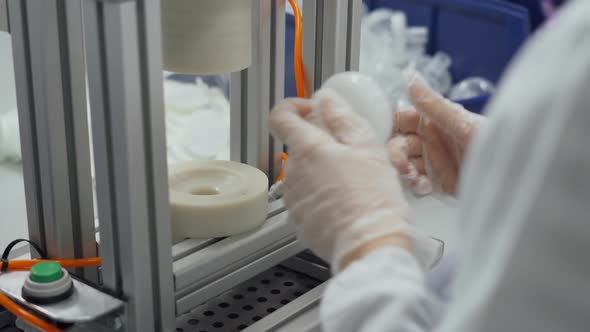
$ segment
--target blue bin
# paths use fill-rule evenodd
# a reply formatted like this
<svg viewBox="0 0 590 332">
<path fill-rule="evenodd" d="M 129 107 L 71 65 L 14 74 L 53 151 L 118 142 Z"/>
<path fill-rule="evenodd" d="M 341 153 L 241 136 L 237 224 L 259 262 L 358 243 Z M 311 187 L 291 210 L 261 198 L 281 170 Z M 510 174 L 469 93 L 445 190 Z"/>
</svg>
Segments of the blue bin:
<svg viewBox="0 0 590 332">
<path fill-rule="evenodd" d="M 454 81 L 458 82 L 470 76 L 480 76 L 497 83 L 508 64 L 530 33 L 529 14 L 527 8 L 502 0 L 364 0 L 369 9 L 388 8 L 406 12 L 409 26 L 425 26 L 429 28 L 430 36 L 428 48 L 429 53 L 443 51 L 449 54 L 453 60 L 451 71 Z M 285 96 L 296 96 L 292 60 L 294 20 L 292 16 L 287 16 L 287 46 Z M 471 111 L 481 114 L 490 96 L 484 96 L 467 100 L 458 101 Z"/>
<path fill-rule="evenodd" d="M 295 31 L 294 27 L 295 23 L 294 16 L 292 15 L 286 15 L 286 25 L 285 48 L 285 76 L 284 93 L 285 97 L 297 97 L 296 84 L 294 70 L 294 54 L 293 52 L 295 36 Z"/>
<path fill-rule="evenodd" d="M 450 55 L 453 61 L 451 72 L 455 83 L 472 76 L 480 76 L 497 84 L 508 64 L 530 33 L 530 22 L 528 10 L 524 7 L 502 0 L 367 0 L 370 10 L 381 7 L 404 11 L 408 17 L 408 25 L 417 25 L 428 26 L 430 33 L 430 37 L 428 49 L 431 53 L 442 51 Z M 490 96 L 484 96 L 465 100 L 457 101 L 470 110 L 477 113 L 482 112 Z M 424 17 L 430 17 L 430 21 L 424 23 Z"/>
<path fill-rule="evenodd" d="M 430 35 L 435 49 L 449 54 L 453 62 L 451 73 L 456 83 L 471 76 L 480 76 L 497 83 L 504 70 L 514 55 L 529 35 L 529 22 L 527 10 L 520 6 L 500 1 L 438 0 L 436 22 Z"/>
</svg>

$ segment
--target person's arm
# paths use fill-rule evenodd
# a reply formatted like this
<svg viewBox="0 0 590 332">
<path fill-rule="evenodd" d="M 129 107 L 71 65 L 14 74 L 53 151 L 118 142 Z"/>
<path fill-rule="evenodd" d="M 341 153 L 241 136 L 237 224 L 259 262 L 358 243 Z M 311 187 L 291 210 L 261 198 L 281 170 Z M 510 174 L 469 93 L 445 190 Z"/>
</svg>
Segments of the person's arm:
<svg viewBox="0 0 590 332">
<path fill-rule="evenodd" d="M 420 332 L 433 331 L 436 327 L 444 311 L 442 303 L 430 292 L 426 286 L 425 274 L 415 258 L 407 250 L 393 246 L 384 246 L 374 250 L 369 250 L 360 258 L 355 260 L 341 272 L 335 276 L 331 281 L 323 297 L 321 311 L 322 331 L 327 332 L 361 332 L 365 331 L 378 332 L 385 331 L 389 332 L 406 331 Z"/>
<path fill-rule="evenodd" d="M 341 270 L 345 269 L 352 263 L 363 258 L 372 252 L 376 250 L 380 249 L 384 247 L 396 247 L 404 250 L 408 252 L 412 252 L 412 245 L 409 238 L 404 234 L 390 234 L 382 237 L 377 238 L 370 242 L 364 244 L 354 249 L 348 254 L 344 256 L 340 265 Z"/>
<path fill-rule="evenodd" d="M 312 102 L 299 99 L 288 100 L 277 105 L 271 114 L 271 127 L 276 137 L 288 145 L 290 162 L 285 175 L 285 201 L 289 210 L 291 220 L 295 223 L 300 241 L 330 263 L 337 275 L 330 283 L 322 308 L 322 318 L 326 331 L 337 331 L 332 327 L 332 318 L 340 319 L 350 327 L 347 331 L 381 331 L 380 320 L 393 317 L 387 330 L 396 324 L 405 332 L 407 326 L 421 326 L 424 332 L 438 320 L 438 305 L 427 289 L 422 270 L 441 254 L 439 243 L 421 234 L 409 223 L 408 206 L 400 186 L 397 172 L 389 160 L 384 144 L 378 141 L 368 123 L 356 115 L 335 92 L 324 91 L 316 93 Z M 356 329 L 354 323 L 362 324 L 363 330 Z M 337 318 L 341 315 L 351 316 Z"/>
<path fill-rule="evenodd" d="M 445 98 L 434 91 L 428 85 L 419 75 L 415 75 L 408 83 L 408 94 L 414 106 L 406 107 L 394 113 L 393 122 L 393 135 L 389 143 L 391 160 L 399 170 L 406 185 L 417 194 L 422 195 L 428 194 L 434 191 L 456 194 L 459 179 L 463 164 L 464 155 L 474 136 L 486 119 L 479 115 L 468 111 L 460 105 Z"/>
</svg>

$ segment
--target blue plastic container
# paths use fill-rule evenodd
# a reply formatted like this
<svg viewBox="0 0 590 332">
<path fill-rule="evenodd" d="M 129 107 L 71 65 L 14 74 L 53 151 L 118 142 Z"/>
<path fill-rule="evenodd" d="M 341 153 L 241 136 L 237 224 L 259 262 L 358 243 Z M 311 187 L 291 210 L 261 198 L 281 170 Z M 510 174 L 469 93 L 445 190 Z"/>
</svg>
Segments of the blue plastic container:
<svg viewBox="0 0 590 332">
<path fill-rule="evenodd" d="M 381 8 L 387 8 L 404 11 L 408 18 L 408 24 L 428 26 L 430 34 L 428 50 L 432 53 L 442 51 L 450 55 L 453 61 L 451 73 L 455 82 L 474 76 L 479 76 L 497 83 L 508 64 L 530 33 L 529 11 L 521 6 L 501 0 L 368 0 L 366 2 L 370 9 Z M 477 113 L 482 112 L 490 96 L 484 96 L 465 100 L 457 101 L 470 110 Z M 429 21 L 424 20 L 429 17 Z"/>
<path fill-rule="evenodd" d="M 474 76 L 479 76 L 497 83 L 508 64 L 530 33 L 529 13 L 526 8 L 503 0 L 364 0 L 369 9 L 388 8 L 406 12 L 409 26 L 427 26 L 430 33 L 428 52 L 444 51 L 450 55 L 453 61 L 451 73 L 455 82 Z M 294 79 L 292 54 L 294 33 L 294 21 L 292 16 L 287 16 L 285 96 L 296 96 Z M 484 96 L 466 100 L 457 101 L 470 110 L 477 113 L 482 112 L 490 96 Z"/>
<path fill-rule="evenodd" d="M 285 97 L 297 97 L 296 84 L 294 70 L 294 56 L 293 52 L 295 35 L 294 26 L 294 15 L 286 15 L 286 25 L 285 48 L 285 78 L 284 91 Z"/>
<path fill-rule="evenodd" d="M 445 0 L 438 0 L 434 28 L 430 34 L 434 49 L 450 54 L 453 63 L 451 71 L 455 83 L 472 76 L 481 76 L 493 82 L 497 82 L 508 64 L 528 36 L 530 31 L 528 13 L 525 8 L 501 1 Z"/>
</svg>

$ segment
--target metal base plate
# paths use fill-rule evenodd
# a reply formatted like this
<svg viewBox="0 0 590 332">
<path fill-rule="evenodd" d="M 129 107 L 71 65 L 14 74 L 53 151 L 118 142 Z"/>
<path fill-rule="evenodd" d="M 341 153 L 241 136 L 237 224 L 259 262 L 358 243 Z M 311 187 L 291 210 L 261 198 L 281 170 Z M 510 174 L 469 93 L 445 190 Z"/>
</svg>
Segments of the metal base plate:
<svg viewBox="0 0 590 332">
<path fill-rule="evenodd" d="M 180 332 L 197 331 L 241 331 L 322 283 L 322 281 L 280 266 L 276 266 L 251 279 L 197 307 L 192 311 L 178 318 L 176 331 Z"/>
<path fill-rule="evenodd" d="M 15 301 L 56 321 L 66 323 L 86 322 L 94 320 L 100 317 L 123 307 L 124 303 L 120 300 L 102 292 L 73 278 L 74 287 L 74 291 L 71 297 L 60 302 L 46 305 L 35 305 L 25 300 L 22 296 L 21 292 L 24 282 L 29 275 L 29 271 L 16 271 L 7 273 L 0 274 L 0 290 Z"/>
</svg>

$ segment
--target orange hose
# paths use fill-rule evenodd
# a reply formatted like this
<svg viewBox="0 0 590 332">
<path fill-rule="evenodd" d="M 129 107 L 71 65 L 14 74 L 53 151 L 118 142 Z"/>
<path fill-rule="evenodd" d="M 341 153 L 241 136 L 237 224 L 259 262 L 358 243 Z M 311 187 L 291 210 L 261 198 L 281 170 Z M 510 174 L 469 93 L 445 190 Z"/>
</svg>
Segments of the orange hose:
<svg viewBox="0 0 590 332">
<path fill-rule="evenodd" d="M 303 61 L 302 49 L 303 29 L 302 16 L 301 11 L 296 1 L 297 0 L 289 0 L 289 3 L 293 10 L 295 22 L 294 60 L 294 71 L 296 84 L 297 94 L 299 98 L 307 98 L 311 91 L 311 88 L 306 73 Z M 275 183 L 283 181 L 288 157 L 286 153 L 282 153 L 281 160 L 283 161 L 280 173 Z"/>
<path fill-rule="evenodd" d="M 283 181 L 284 177 L 288 158 L 286 153 L 282 153 L 281 157 L 282 163 L 282 165 L 280 173 L 276 181 L 277 182 Z"/>
<path fill-rule="evenodd" d="M 294 67 L 296 84 L 297 92 L 298 97 L 302 98 L 306 97 L 306 91 L 307 80 L 304 66 L 303 62 L 302 49 L 303 29 L 302 16 L 301 11 L 296 1 L 297 0 L 289 0 L 289 3 L 292 8 L 294 13 L 295 25 L 294 59 Z"/>
<path fill-rule="evenodd" d="M 101 266 L 101 257 L 96 257 L 94 258 L 77 259 L 49 260 L 14 260 L 10 261 L 8 267 L 8 271 L 21 270 L 28 270 L 34 265 L 41 262 L 51 261 L 59 263 L 63 268 L 76 268 L 80 267 Z"/>
<path fill-rule="evenodd" d="M 4 294 L 0 292 L 0 305 L 13 314 L 18 317 L 22 319 L 35 327 L 40 330 L 46 332 L 63 332 L 63 330 L 50 324 L 26 310 L 14 302 Z"/>
</svg>

